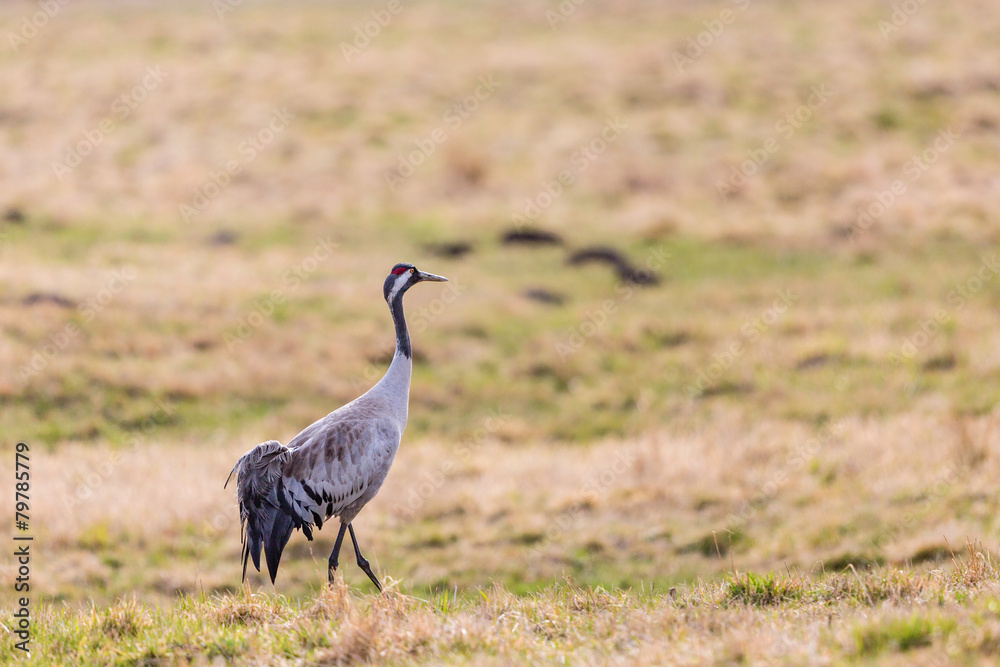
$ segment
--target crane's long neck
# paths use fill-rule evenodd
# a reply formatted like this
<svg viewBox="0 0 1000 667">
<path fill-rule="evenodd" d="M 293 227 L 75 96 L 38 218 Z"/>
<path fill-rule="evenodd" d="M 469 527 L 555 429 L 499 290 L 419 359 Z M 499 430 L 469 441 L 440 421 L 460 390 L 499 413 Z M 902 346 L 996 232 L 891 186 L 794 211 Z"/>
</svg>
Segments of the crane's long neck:
<svg viewBox="0 0 1000 667">
<path fill-rule="evenodd" d="M 411 349 L 409 336 L 403 310 L 403 293 L 396 294 L 389 305 L 395 327 L 396 343 L 396 357 L 402 355 L 409 361 L 411 357 Z"/>
<path fill-rule="evenodd" d="M 389 368 L 383 378 L 378 382 L 377 389 L 391 406 L 403 428 L 407 420 L 409 391 L 412 365 L 410 341 L 403 311 L 402 300 L 403 294 L 401 293 L 392 297 L 389 305 L 395 326 L 396 338 L 396 344 L 395 353 Z"/>
</svg>

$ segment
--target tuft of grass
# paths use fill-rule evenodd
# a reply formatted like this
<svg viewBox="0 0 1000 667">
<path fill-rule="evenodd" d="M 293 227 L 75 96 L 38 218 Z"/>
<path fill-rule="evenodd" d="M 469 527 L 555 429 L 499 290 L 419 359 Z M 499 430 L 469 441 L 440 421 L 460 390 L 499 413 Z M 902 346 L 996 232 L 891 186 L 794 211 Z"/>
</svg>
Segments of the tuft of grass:
<svg viewBox="0 0 1000 667">
<path fill-rule="evenodd" d="M 998 568 L 991 553 L 982 546 L 981 542 L 967 539 L 965 552 L 966 556 L 964 560 L 954 553 L 952 554 L 955 569 L 952 575 L 953 584 L 967 588 L 980 586 L 988 582 L 996 582 L 998 578 Z"/>
<path fill-rule="evenodd" d="M 92 607 L 91 612 L 92 616 L 91 625 L 94 630 L 113 640 L 121 640 L 135 637 L 152 626 L 152 619 L 149 611 L 134 598 L 127 600 L 121 600 L 102 610 Z"/>
<path fill-rule="evenodd" d="M 731 575 L 728 581 L 727 598 L 732 601 L 758 607 L 776 605 L 798 599 L 803 595 L 803 588 L 801 582 L 785 577 L 776 577 L 774 573 L 763 575 L 748 572 L 741 575 L 737 574 Z"/>
<path fill-rule="evenodd" d="M 281 619 L 284 606 L 262 594 L 250 592 L 249 586 L 242 589 L 242 597 L 218 597 L 214 604 L 207 606 L 208 612 L 207 616 L 216 623 L 225 626 L 248 626 L 257 625 L 264 622 L 275 622 Z"/>
</svg>

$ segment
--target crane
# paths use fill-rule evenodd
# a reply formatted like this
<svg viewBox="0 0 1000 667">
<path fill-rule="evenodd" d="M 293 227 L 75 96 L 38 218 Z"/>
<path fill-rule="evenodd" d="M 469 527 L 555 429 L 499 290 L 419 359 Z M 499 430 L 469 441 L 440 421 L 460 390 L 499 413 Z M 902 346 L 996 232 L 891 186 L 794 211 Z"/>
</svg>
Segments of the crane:
<svg viewBox="0 0 1000 667">
<path fill-rule="evenodd" d="M 275 580 L 281 555 L 294 529 L 301 529 L 309 540 L 313 540 L 312 527 L 319 529 L 333 516 L 340 520 L 340 528 L 328 562 L 328 581 L 333 582 L 345 533 L 349 531 L 358 565 L 381 593 L 382 586 L 361 552 L 352 522 L 361 510 L 379 491 L 395 458 L 407 420 L 412 363 L 410 342 L 402 305 L 404 293 L 415 284 L 426 281 L 442 282 L 448 278 L 420 271 L 411 263 L 397 263 L 385 280 L 383 290 L 395 327 L 395 352 L 387 372 L 369 391 L 305 428 L 286 445 L 274 440 L 259 444 L 241 457 L 229 475 L 226 484 L 237 474 L 236 492 L 241 520 L 243 575 L 245 581 L 248 559 L 260 572 L 260 554 L 262 547 L 272 584 Z"/>
</svg>

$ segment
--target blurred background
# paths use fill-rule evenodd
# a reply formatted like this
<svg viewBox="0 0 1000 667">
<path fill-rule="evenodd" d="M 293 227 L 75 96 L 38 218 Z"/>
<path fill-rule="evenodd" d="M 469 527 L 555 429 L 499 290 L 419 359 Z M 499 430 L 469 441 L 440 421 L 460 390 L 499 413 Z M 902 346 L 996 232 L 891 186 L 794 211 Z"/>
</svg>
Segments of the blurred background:
<svg viewBox="0 0 1000 667">
<path fill-rule="evenodd" d="M 166 602 L 185 592 L 233 590 L 240 583 L 238 510 L 222 484 L 238 455 L 267 438 L 287 442 L 298 430 L 369 388 L 387 368 L 395 339 L 380 287 L 392 264 L 406 260 L 452 281 L 413 290 L 406 299 L 415 356 L 409 427 L 387 486 L 356 522 L 371 561 L 408 591 L 462 589 L 497 581 L 523 592 L 563 577 L 613 587 L 714 577 L 729 566 L 817 571 L 899 562 L 931 567 L 970 535 L 996 546 L 998 447 L 995 406 L 1000 388 L 1000 216 L 1000 16 L 990 3 L 786 2 L 351 2 L 57 2 L 0 4 L 0 396 L 4 478 L 12 474 L 14 442 L 32 446 L 36 585 L 47 598 L 75 602 L 126 595 Z M 286 552 L 277 589 L 293 594 L 320 588 L 333 535 L 328 529 L 312 545 L 297 533 Z M 344 577 L 363 590 L 368 579 L 351 566 Z"/>
</svg>

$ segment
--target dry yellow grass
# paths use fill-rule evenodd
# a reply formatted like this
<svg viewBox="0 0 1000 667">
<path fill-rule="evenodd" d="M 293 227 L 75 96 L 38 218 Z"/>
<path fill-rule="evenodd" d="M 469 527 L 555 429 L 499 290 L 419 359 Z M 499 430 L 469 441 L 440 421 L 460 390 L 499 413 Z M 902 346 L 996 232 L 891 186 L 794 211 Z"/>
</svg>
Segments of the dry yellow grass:
<svg viewBox="0 0 1000 667">
<path fill-rule="evenodd" d="M 628 127 L 543 216 L 546 226 L 592 229 L 611 223 L 619 230 L 649 234 L 665 229 L 715 237 L 766 235 L 828 243 L 897 178 L 906 180 L 910 191 L 871 229 L 871 236 L 899 239 L 934 231 L 995 238 L 997 197 L 992 166 L 997 150 L 997 54 L 988 47 L 998 19 L 986 0 L 950 7 L 925 3 L 901 28 L 883 36 L 878 23 L 892 16 L 892 6 L 853 2 L 826 5 L 751 3 L 689 64 L 675 62 L 718 13 L 693 4 L 630 2 L 612 8 L 590 2 L 552 30 L 542 7 L 527 3 L 411 4 L 356 57 L 348 61 L 340 49 L 370 17 L 368 9 L 243 4 L 220 20 L 208 7 L 68 5 L 22 48 L 0 52 L 0 83 L 9 94 L 0 200 L 21 205 L 31 214 L 67 223 L 112 219 L 160 234 L 194 234 L 223 225 L 260 228 L 278 220 L 315 229 L 350 219 L 355 227 L 391 219 L 440 224 L 451 230 L 498 224 L 543 190 L 543 182 L 572 166 L 572 153 L 600 134 L 607 118 L 619 117 Z M 178 210 L 231 159 L 244 163 L 233 184 L 185 226 Z M 390 191 L 384 174 L 439 127 L 447 138 L 404 184 Z M 734 197 L 720 198 L 717 185 L 773 137 L 779 146 Z M 107 117 L 114 127 L 77 168 L 59 180 L 52 165 Z M 904 174 L 904 163 L 932 146 L 939 131 L 950 127 L 960 138 L 914 181 Z M 500 86 L 456 127 L 445 114 L 475 92 L 483 76 L 494 77 Z M 287 109 L 293 119 L 262 149 L 240 153 L 240 144 L 267 126 L 275 109 Z M 141 85 L 149 66 L 162 68 L 163 78 L 122 120 L 114 101 Z M 799 126 L 777 124 L 804 105 L 818 85 L 831 93 Z M 31 6 L 13 3 L 2 8 L 5 23 L 16 25 Z"/>
<path fill-rule="evenodd" d="M 877 664 L 940 664 L 987 659 L 996 649 L 998 636 L 995 563 L 971 543 L 966 553 L 955 556 L 955 573 L 837 575 L 817 583 L 795 578 L 740 575 L 718 584 L 699 583 L 681 590 L 608 591 L 602 588 L 581 589 L 566 581 L 536 594 L 516 596 L 500 585 L 485 587 L 467 599 L 439 596 L 430 601 L 402 594 L 391 585 L 382 595 L 363 598 L 340 581 L 311 598 L 295 600 L 243 590 L 233 595 L 188 597 L 169 610 L 149 610 L 128 599 L 82 614 L 45 606 L 37 618 L 46 649 L 45 660 L 124 664 L 140 661 L 174 662 L 220 660 L 249 664 L 304 660 L 312 664 L 521 664 L 528 662 L 595 664 L 824 664 L 844 659 Z"/>
<path fill-rule="evenodd" d="M 39 641 L 67 662 L 237 660 L 492 662 L 781 663 L 867 661 L 896 664 L 982 658 L 996 647 L 997 401 L 1000 396 L 999 188 L 1000 60 L 994 45 L 1000 17 L 986 0 L 896 14 L 889 3 L 586 3 L 566 13 L 525 2 L 464 5 L 445 1 L 407 5 L 358 53 L 342 51 L 379 8 L 286 3 L 204 5 L 66 4 L 28 39 L 0 52 L 0 433 L 32 446 L 33 593 L 50 605 L 38 616 Z M 402 259 L 453 278 L 446 289 L 407 296 L 416 357 L 410 424 L 388 484 L 357 524 L 369 557 L 395 583 L 392 594 L 377 599 L 351 563 L 343 569 L 350 589 L 321 590 L 331 531 L 312 545 L 293 537 L 274 595 L 257 574 L 239 590 L 237 509 L 222 483 L 239 454 L 266 438 L 289 439 L 303 426 L 369 387 L 387 365 L 392 331 L 378 288 L 387 268 Z M 645 288 L 620 282 L 605 268 L 567 265 L 572 249 L 609 244 L 662 280 Z M 565 245 L 530 248 L 501 244 L 500 233 L 524 224 L 559 233 Z M 0 7 L 0 23 L 17 35 L 39 6 L 12 2 Z M 16 570 L 3 561 L 0 582 L 9 591 Z M 470 244 L 465 257 L 441 252 L 452 243 Z M 13 497 L 0 493 L 0 516 L 10 516 Z M 0 459 L 0 479 L 13 475 L 9 456 Z M 979 545 L 953 558 L 967 538 Z"/>
<path fill-rule="evenodd" d="M 494 438 L 450 444 L 432 439 L 405 443 L 384 489 L 357 523 L 374 564 L 409 590 L 478 588 L 495 579 L 523 588 L 571 575 L 577 581 L 638 587 L 651 582 L 670 585 L 731 570 L 794 571 L 816 576 L 852 565 L 935 565 L 969 536 L 982 536 L 985 548 L 998 548 L 991 533 L 997 506 L 991 489 L 999 473 L 994 418 L 963 420 L 907 416 L 884 421 L 848 419 L 816 432 L 785 422 L 748 423 L 722 411 L 698 433 L 661 432 L 627 440 L 613 439 L 587 444 L 506 444 Z M 167 446 L 149 442 L 132 450 L 80 444 L 34 455 L 37 537 L 36 589 L 47 596 L 70 598 L 115 596 L 135 592 L 143 597 L 168 599 L 176 594 L 232 590 L 239 580 L 239 532 L 232 492 L 222 489 L 225 473 L 247 444 L 228 439 Z M 297 594 L 320 588 L 334 534 L 327 530 L 311 545 L 299 534 L 290 542 L 277 590 Z M 348 562 L 345 576 L 355 585 L 367 588 L 366 578 Z M 250 581 L 263 587 L 267 578 L 254 574 Z M 11 513 L 10 500 L 4 497 L 0 511 Z"/>
</svg>

